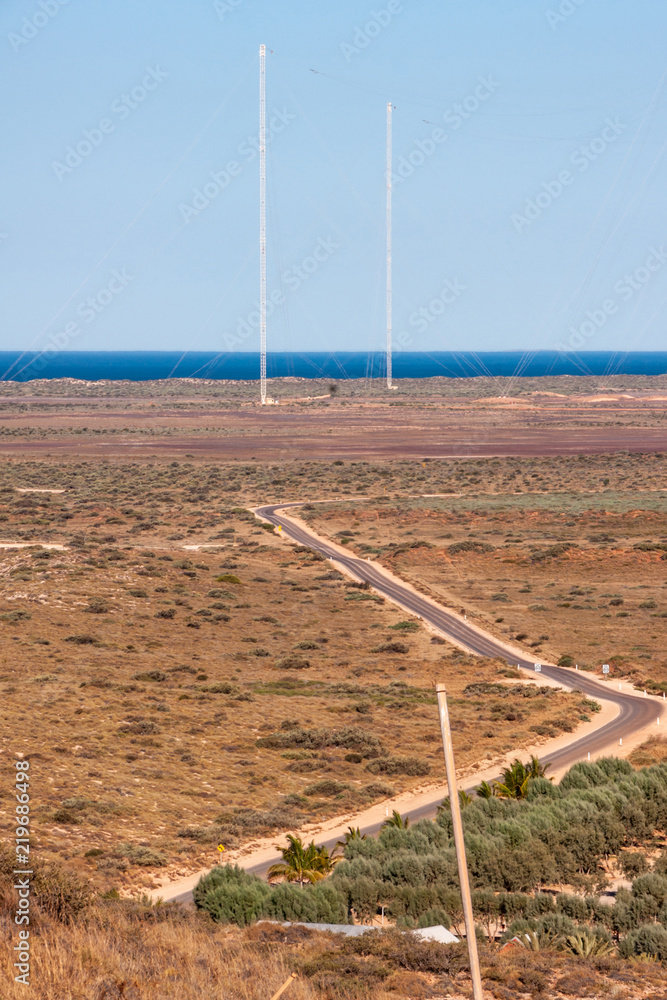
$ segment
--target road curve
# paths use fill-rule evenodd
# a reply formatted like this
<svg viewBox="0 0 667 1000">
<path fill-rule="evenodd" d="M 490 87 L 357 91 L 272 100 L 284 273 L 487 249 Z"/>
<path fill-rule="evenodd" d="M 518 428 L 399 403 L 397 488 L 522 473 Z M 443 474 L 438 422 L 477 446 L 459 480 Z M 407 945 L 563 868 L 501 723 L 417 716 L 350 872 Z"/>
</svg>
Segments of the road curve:
<svg viewBox="0 0 667 1000">
<path fill-rule="evenodd" d="M 288 504 L 275 504 L 254 508 L 257 515 L 277 526 L 299 544 L 306 546 L 334 560 L 359 580 L 370 584 L 377 592 L 423 619 L 452 641 L 482 656 L 502 658 L 527 670 L 534 676 L 534 662 L 521 655 L 510 654 L 506 645 L 478 628 L 470 625 L 434 602 L 388 576 L 375 566 L 355 556 L 341 553 L 339 549 L 312 534 L 307 528 L 281 515 L 281 511 L 302 506 L 306 502 L 293 502 Z M 542 673 L 568 689 L 576 689 L 595 697 L 601 697 L 617 706 L 620 712 L 615 719 L 586 736 L 575 740 L 567 746 L 541 757 L 542 762 L 559 768 L 568 766 L 582 759 L 582 754 L 595 753 L 619 744 L 619 740 L 652 723 L 656 718 L 656 705 L 654 701 L 633 694 L 618 692 L 581 672 L 557 666 L 542 665 Z"/>
<path fill-rule="evenodd" d="M 346 554 L 313 534 L 304 526 L 282 516 L 280 512 L 306 505 L 304 501 L 261 506 L 253 510 L 258 516 L 279 527 L 298 544 L 306 546 L 335 561 L 360 581 L 369 583 L 375 591 L 423 619 L 456 644 L 482 656 L 502 658 L 527 670 L 534 677 L 534 661 L 510 652 L 503 643 L 476 627 L 470 625 L 432 601 L 386 575 L 374 565 L 355 556 Z M 540 756 L 541 762 L 555 769 L 566 768 L 581 760 L 589 752 L 593 755 L 619 745 L 619 740 L 655 722 L 657 712 L 655 700 L 614 690 L 582 672 L 566 668 L 542 664 L 541 673 L 569 689 L 575 689 L 593 697 L 602 698 L 618 707 L 618 714 L 611 722 L 555 751 Z M 443 795 L 438 795 L 433 801 L 404 813 L 414 822 L 423 818 L 433 818 Z M 277 855 L 272 861 L 250 866 L 245 870 L 264 877 L 270 864 L 281 860 Z M 379 832 L 382 822 L 363 827 L 362 833 L 373 835 Z M 193 897 L 189 891 L 170 898 L 176 901 L 189 902 Z M 472 790 L 479 782 L 472 778 L 461 785 L 466 790 Z M 335 847 L 337 837 L 322 842 L 329 848 Z"/>
</svg>

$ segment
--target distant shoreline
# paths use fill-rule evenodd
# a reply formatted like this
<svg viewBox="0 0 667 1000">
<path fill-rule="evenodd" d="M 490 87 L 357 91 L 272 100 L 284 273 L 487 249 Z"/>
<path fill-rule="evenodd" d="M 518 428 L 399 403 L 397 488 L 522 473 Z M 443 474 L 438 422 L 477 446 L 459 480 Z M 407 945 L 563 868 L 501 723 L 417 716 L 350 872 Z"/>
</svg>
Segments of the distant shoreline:
<svg viewBox="0 0 667 1000">
<path fill-rule="evenodd" d="M 172 378 L 223 381 L 257 381 L 259 376 L 259 353 L 171 352 L 137 351 L 45 352 L 0 351 L 0 375 L 2 381 L 26 382 L 38 379 L 76 379 L 88 381 L 159 381 Z M 393 356 L 393 375 L 396 380 L 442 377 L 454 379 L 485 378 L 506 378 L 515 379 L 570 376 L 606 378 L 622 375 L 657 376 L 667 374 L 667 352 L 600 352 L 564 353 L 556 351 L 444 352 L 419 353 L 399 351 Z M 383 352 L 312 352 L 308 353 L 275 352 L 267 356 L 267 371 L 269 379 L 292 378 L 313 380 L 326 379 L 336 381 L 381 379 L 385 377 L 385 359 Z"/>
</svg>

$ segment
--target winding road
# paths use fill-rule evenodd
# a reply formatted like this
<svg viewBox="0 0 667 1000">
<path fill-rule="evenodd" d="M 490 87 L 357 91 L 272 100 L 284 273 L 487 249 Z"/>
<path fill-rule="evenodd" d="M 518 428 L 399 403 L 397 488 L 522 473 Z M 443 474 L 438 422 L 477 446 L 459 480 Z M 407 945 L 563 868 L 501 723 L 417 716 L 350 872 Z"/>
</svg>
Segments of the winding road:
<svg viewBox="0 0 667 1000">
<path fill-rule="evenodd" d="M 333 560 L 360 581 L 366 582 L 378 593 L 424 620 L 457 645 L 482 656 L 503 658 L 535 675 L 535 663 L 499 640 L 398 581 L 379 567 L 360 558 L 341 552 L 340 548 L 328 543 L 288 517 L 281 516 L 280 512 L 302 506 L 306 503 L 293 502 L 288 504 L 276 504 L 254 508 L 258 516 L 277 526 L 297 543 L 308 547 Z M 560 769 L 581 760 L 588 751 L 592 754 L 619 744 L 619 740 L 656 721 L 656 703 L 654 699 L 614 690 L 611 684 L 604 684 L 582 672 L 562 667 L 542 665 L 541 673 L 566 688 L 580 690 L 584 694 L 603 698 L 617 706 L 620 712 L 615 719 L 586 736 L 575 740 L 567 746 L 541 757 L 542 761 Z"/>
<path fill-rule="evenodd" d="M 453 643 L 471 652 L 485 657 L 502 658 L 528 671 L 535 678 L 535 664 L 519 651 L 497 639 L 404 584 L 377 565 L 345 552 L 341 548 L 321 538 L 281 512 L 304 506 L 306 501 L 261 506 L 253 509 L 257 516 L 276 526 L 297 543 L 310 548 L 331 560 L 361 582 L 366 582 L 379 594 L 408 611 L 420 617 Z M 617 707 L 618 713 L 613 720 L 551 752 L 540 756 L 541 763 L 551 765 L 552 770 L 564 769 L 581 760 L 590 752 L 591 758 L 620 745 L 619 741 L 654 723 L 662 708 L 655 699 L 615 690 L 612 684 L 603 683 L 584 673 L 572 669 L 542 664 L 541 673 L 565 688 L 603 699 Z M 441 792 L 431 800 L 412 809 L 400 810 L 414 822 L 423 818 L 433 818 L 443 797 Z M 188 902 L 192 899 L 192 890 L 166 892 L 164 887 L 156 893 L 166 899 Z M 269 866 L 281 859 L 276 855 L 274 859 L 250 866 L 243 865 L 247 871 L 264 877 Z M 363 827 L 361 833 L 376 835 L 383 823 L 379 822 Z M 480 781 L 470 777 L 461 787 L 470 792 Z M 338 838 L 321 841 L 332 849 Z"/>
</svg>

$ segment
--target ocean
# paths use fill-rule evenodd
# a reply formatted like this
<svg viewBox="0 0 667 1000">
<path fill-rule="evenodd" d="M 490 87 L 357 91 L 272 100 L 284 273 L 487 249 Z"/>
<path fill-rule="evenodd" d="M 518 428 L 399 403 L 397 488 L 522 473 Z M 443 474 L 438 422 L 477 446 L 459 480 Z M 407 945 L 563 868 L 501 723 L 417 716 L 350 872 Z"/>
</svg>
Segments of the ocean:
<svg viewBox="0 0 667 1000">
<path fill-rule="evenodd" d="M 17 351 L 0 353 L 0 380 L 27 381 L 35 379 L 71 378 L 89 381 L 108 380 L 144 381 L 172 378 L 193 378 L 227 380 L 253 380 L 259 377 L 259 353 L 167 352 L 85 352 L 63 351 L 50 355 Z M 667 352 L 584 352 L 576 355 L 550 351 L 527 352 L 509 351 L 505 352 L 444 352 L 422 353 L 398 352 L 393 356 L 393 377 L 398 379 L 440 376 L 466 379 L 477 376 L 512 377 L 579 375 L 606 377 L 612 375 L 658 375 L 667 373 Z M 267 356 L 267 373 L 269 378 L 292 377 L 334 380 L 384 377 L 386 371 L 384 354 L 380 352 L 272 353 Z"/>
</svg>

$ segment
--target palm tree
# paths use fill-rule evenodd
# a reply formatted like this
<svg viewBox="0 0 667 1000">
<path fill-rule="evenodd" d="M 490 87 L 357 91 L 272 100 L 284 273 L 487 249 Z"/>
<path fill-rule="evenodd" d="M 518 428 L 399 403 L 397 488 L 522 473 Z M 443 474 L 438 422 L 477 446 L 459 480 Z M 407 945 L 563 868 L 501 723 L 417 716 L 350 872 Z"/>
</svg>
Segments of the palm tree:
<svg viewBox="0 0 667 1000">
<path fill-rule="evenodd" d="M 395 808 L 392 813 L 391 817 L 387 818 L 382 825 L 382 829 L 393 827 L 400 829 L 408 829 L 410 822 L 408 815 L 404 819 Z"/>
<path fill-rule="evenodd" d="M 359 841 L 367 839 L 367 834 L 362 834 L 359 827 L 355 828 L 349 827 L 342 840 L 337 841 L 336 847 L 340 847 L 344 849 L 351 841 Z"/>
<path fill-rule="evenodd" d="M 512 798 L 521 799 L 525 798 L 530 782 L 536 778 L 543 777 L 549 765 L 542 765 L 537 757 L 533 756 L 526 765 L 516 758 L 510 766 L 504 769 L 501 782 L 495 784 L 496 795 L 502 798 Z"/>
<path fill-rule="evenodd" d="M 298 882 L 302 888 L 305 883 L 313 884 L 323 879 L 332 869 L 334 864 L 326 847 L 317 848 L 313 841 L 306 847 L 298 836 L 287 835 L 289 846 L 281 849 L 283 861 L 279 863 L 272 865 L 268 871 L 268 880 L 281 879 L 288 882 Z"/>
<path fill-rule="evenodd" d="M 460 809 L 463 810 L 474 801 L 472 797 L 461 788 L 458 792 Z M 450 798 L 448 795 L 437 808 L 437 813 L 438 815 L 445 811 L 450 811 Z"/>
<path fill-rule="evenodd" d="M 484 799 L 490 799 L 496 796 L 496 783 L 490 784 L 489 782 L 483 781 L 476 790 L 477 797 Z"/>
<path fill-rule="evenodd" d="M 331 874 L 336 864 L 343 860 L 343 855 L 337 855 L 330 853 L 326 845 L 316 848 L 315 863 L 317 870 L 321 872 L 324 877 Z M 313 846 L 311 841 L 311 847 Z"/>
</svg>

